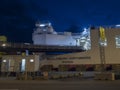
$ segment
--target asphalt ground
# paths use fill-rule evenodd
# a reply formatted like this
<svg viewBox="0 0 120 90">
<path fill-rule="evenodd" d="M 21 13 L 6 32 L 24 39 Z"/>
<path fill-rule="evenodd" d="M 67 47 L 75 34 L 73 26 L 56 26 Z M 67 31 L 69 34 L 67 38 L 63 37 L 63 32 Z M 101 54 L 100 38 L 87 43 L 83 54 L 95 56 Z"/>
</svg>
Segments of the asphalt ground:
<svg viewBox="0 0 120 90">
<path fill-rule="evenodd" d="M 71 80 L 0 80 L 0 90 L 120 90 L 120 80 L 108 81 L 110 80 L 101 80 L 103 81 L 90 79 L 73 80 L 69 79 Z"/>
</svg>

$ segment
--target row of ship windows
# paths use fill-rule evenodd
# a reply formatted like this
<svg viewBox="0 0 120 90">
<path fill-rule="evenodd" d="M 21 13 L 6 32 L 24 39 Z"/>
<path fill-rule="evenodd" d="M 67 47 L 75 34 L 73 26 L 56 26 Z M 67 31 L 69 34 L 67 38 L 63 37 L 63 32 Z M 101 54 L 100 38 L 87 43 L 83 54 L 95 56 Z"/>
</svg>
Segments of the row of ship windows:
<svg viewBox="0 0 120 90">
<path fill-rule="evenodd" d="M 91 59 L 91 57 L 89 56 L 85 57 L 73 57 L 67 58 L 68 57 L 64 58 L 66 57 L 60 58 L 62 57 L 56 58 L 49 58 L 49 57 L 46 59 L 51 60 L 64 60 L 67 59 L 66 60 L 70 59 L 68 60 L 73 59 Z"/>
</svg>

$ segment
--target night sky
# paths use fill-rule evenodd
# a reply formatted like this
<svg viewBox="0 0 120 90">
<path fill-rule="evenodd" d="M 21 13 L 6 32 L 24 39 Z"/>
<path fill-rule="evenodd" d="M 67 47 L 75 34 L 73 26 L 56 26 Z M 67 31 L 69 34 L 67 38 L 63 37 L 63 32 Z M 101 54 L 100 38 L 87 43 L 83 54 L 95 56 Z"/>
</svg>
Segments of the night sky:
<svg viewBox="0 0 120 90">
<path fill-rule="evenodd" d="M 39 20 L 42 21 L 50 21 L 57 32 L 69 31 L 76 32 L 81 32 L 84 27 L 94 26 L 107 25 L 111 25 L 120 24 L 120 0 L 0 0 L 0 35 L 5 35 L 8 37 L 8 41 L 15 42 L 28 42 L 32 43 L 32 36 L 33 28 L 35 28 L 35 22 Z"/>
</svg>

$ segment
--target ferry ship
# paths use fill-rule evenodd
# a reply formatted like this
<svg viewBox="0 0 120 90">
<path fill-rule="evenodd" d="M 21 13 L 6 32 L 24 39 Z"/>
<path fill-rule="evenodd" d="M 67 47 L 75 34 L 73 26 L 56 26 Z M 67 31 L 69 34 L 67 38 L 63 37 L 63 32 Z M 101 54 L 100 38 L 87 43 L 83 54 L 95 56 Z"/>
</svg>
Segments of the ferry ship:
<svg viewBox="0 0 120 90">
<path fill-rule="evenodd" d="M 53 25 L 49 22 L 48 22 L 40 23 L 42 22 L 38 22 L 35 24 L 36 28 L 34 30 L 33 34 L 32 32 L 32 36 L 33 44 L 36 45 L 50 45 L 65 46 L 81 46 L 86 50 L 90 49 L 90 34 L 89 29 L 83 29 L 85 30 L 81 33 L 64 32 L 56 32 L 52 26 Z"/>
</svg>

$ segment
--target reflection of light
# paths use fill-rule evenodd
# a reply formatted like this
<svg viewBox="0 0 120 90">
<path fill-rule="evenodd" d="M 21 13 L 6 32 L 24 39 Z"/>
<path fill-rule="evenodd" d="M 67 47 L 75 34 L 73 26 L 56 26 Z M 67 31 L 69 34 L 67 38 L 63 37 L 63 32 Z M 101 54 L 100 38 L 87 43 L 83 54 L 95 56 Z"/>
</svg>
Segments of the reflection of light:
<svg viewBox="0 0 120 90">
<path fill-rule="evenodd" d="M 103 40 L 105 41 L 100 41 L 100 45 L 103 46 L 107 46 L 107 39 Z"/>
<path fill-rule="evenodd" d="M 40 27 L 49 26 L 51 26 L 51 23 L 42 23 L 44 24 L 39 24 Z"/>
<path fill-rule="evenodd" d="M 91 49 L 91 44 L 90 40 L 91 42 L 90 37 L 90 29 L 88 28 L 84 28 L 82 34 L 81 32 L 80 43 L 82 45 L 85 50 L 87 50 Z"/>
<path fill-rule="evenodd" d="M 32 59 L 30 59 L 30 62 L 34 62 L 34 60 Z"/>
<path fill-rule="evenodd" d="M 26 63 L 26 59 L 22 59 L 21 67 L 21 71 L 25 71 Z"/>
<path fill-rule="evenodd" d="M 117 39 L 118 39 L 118 37 L 114 38 Z"/>
<path fill-rule="evenodd" d="M 87 37 L 82 37 L 80 38 L 85 40 L 86 38 Z"/>
<path fill-rule="evenodd" d="M 82 29 L 85 31 L 88 29 L 86 28 Z"/>
<path fill-rule="evenodd" d="M 88 36 L 90 32 L 89 29 L 85 28 L 84 28 L 82 33 L 80 33 L 84 36 L 88 35 L 86 36 Z"/>
<path fill-rule="evenodd" d="M 115 25 L 118 27 L 120 27 L 120 24 L 117 24 L 119 25 Z"/>
<path fill-rule="evenodd" d="M 85 42 L 85 40 L 80 40 L 80 42 Z"/>
<path fill-rule="evenodd" d="M 48 23 L 49 26 L 51 26 L 51 23 Z"/>
<path fill-rule="evenodd" d="M 1 45 L 4 47 L 7 45 L 4 43 Z"/>
<path fill-rule="evenodd" d="M 44 24 L 40 24 L 40 27 L 44 27 L 46 25 Z"/>
<path fill-rule="evenodd" d="M 3 60 L 3 62 L 6 62 L 6 60 Z"/>
</svg>

